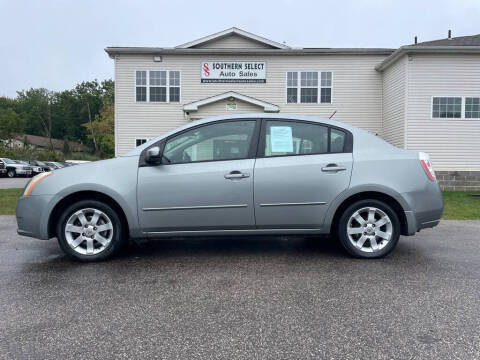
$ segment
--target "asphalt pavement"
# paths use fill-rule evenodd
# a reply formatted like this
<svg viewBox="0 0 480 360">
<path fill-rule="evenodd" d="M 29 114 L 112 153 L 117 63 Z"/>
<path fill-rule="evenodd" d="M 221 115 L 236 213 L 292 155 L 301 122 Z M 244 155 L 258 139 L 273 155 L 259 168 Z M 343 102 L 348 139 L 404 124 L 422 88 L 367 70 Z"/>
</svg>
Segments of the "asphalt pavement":
<svg viewBox="0 0 480 360">
<path fill-rule="evenodd" d="M 17 188 L 23 188 L 31 178 L 32 177 L 16 177 L 12 178 L 4 177 L 0 177 L 0 189 Z"/>
<path fill-rule="evenodd" d="M 0 223 L 0 358 L 117 359 L 147 358 L 184 359 L 480 359 L 480 221 L 443 221 L 438 228 L 423 231 L 415 237 L 403 237 L 394 253 L 382 260 L 360 260 L 348 258 L 333 239 L 273 238 L 236 238 L 165 240 L 129 246 L 115 259 L 103 263 L 83 264 L 70 261 L 61 252 L 55 240 L 43 241 L 17 236 L 14 217 L 2 216 Z"/>
</svg>

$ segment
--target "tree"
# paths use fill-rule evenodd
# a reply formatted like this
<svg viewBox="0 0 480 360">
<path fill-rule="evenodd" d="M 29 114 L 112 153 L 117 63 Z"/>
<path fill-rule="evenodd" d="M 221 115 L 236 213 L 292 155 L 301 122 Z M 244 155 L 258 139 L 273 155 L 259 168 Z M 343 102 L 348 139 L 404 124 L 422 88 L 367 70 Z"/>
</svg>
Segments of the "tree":
<svg viewBox="0 0 480 360">
<path fill-rule="evenodd" d="M 25 123 L 13 109 L 11 108 L 4 109 L 0 108 L 0 139 L 6 140 L 10 141 L 15 133 L 23 133 L 25 128 Z"/>
<path fill-rule="evenodd" d="M 65 135 L 63 144 L 63 148 L 62 152 L 65 154 L 63 155 L 68 155 L 72 152 L 71 151 L 69 144 L 68 139 Z"/>
<path fill-rule="evenodd" d="M 30 146 L 30 144 L 26 135 L 24 135 L 23 141 L 23 145 L 24 149 L 27 149 L 28 150 Z"/>
<path fill-rule="evenodd" d="M 111 107 L 113 120 L 114 81 L 109 79 L 100 82 L 96 80 L 83 82 L 77 85 L 72 89 L 55 92 L 42 88 L 34 88 L 17 92 L 17 98 L 0 97 L 0 109 L 6 111 L 10 109 L 18 115 L 19 124 L 24 124 L 23 128 L 20 132 L 25 132 L 26 134 L 44 136 L 50 139 L 50 148 L 52 148 L 52 138 L 61 139 L 66 139 L 79 142 L 96 149 L 97 152 L 110 153 L 108 142 L 100 144 L 104 139 L 98 138 L 109 132 L 102 130 L 103 134 L 97 134 L 97 127 L 111 128 L 104 120 L 106 114 L 99 117 L 99 124 L 97 118 L 105 105 Z M 88 122 L 90 126 L 82 126 Z M 7 116 L 11 118 L 11 113 Z M 12 127 L 10 123 L 7 127 Z"/>
<path fill-rule="evenodd" d="M 95 121 L 82 124 L 89 130 L 91 134 L 95 134 L 98 141 L 98 152 L 101 157 L 114 157 L 114 105 L 108 102 L 103 105 L 102 109 L 99 114 L 95 116 Z"/>
<path fill-rule="evenodd" d="M 35 89 L 31 89 L 26 91 L 17 92 L 17 99 L 22 119 L 28 124 L 26 130 L 28 134 L 41 134 L 44 136 L 49 138 L 50 146 L 53 149 L 52 138 L 52 104 L 55 98 L 55 93 L 43 88 Z"/>
</svg>

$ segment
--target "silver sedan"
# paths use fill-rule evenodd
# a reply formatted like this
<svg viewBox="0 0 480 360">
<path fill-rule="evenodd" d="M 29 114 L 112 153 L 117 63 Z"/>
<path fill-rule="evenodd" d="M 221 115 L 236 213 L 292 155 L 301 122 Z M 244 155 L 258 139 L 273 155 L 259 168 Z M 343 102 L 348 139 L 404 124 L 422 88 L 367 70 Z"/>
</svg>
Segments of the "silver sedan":
<svg viewBox="0 0 480 360">
<path fill-rule="evenodd" d="M 427 154 L 397 148 L 368 132 L 336 121 L 306 116 L 261 113 L 212 118 L 191 123 L 154 139 L 117 158 L 64 168 L 36 175 L 27 186 L 17 205 L 18 234 L 43 239 L 57 238 L 62 249 L 72 258 L 83 261 L 103 260 L 117 252 L 128 238 L 156 238 L 177 236 L 286 235 L 290 234 L 313 235 L 334 233 L 348 253 L 355 257 L 374 258 L 385 256 L 394 249 L 401 235 L 413 235 L 421 229 L 437 226 L 443 213 L 443 199 Z"/>
</svg>

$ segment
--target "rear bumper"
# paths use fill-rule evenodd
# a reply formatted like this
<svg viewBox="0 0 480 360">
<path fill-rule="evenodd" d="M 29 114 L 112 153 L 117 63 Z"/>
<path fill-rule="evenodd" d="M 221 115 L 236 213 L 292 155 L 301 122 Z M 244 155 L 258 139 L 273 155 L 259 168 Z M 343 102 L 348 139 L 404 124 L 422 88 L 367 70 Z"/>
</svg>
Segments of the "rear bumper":
<svg viewBox="0 0 480 360">
<path fill-rule="evenodd" d="M 436 182 L 428 181 L 423 190 L 401 194 L 409 205 L 410 210 L 404 212 L 407 220 L 408 235 L 413 235 L 422 229 L 434 227 L 438 225 L 443 214 L 444 208 L 444 204 L 443 199 L 439 185 Z"/>
<path fill-rule="evenodd" d="M 32 195 L 27 197 L 20 197 L 17 203 L 16 214 L 18 228 L 16 232 L 20 235 L 32 237 L 45 240 L 49 239 L 48 232 L 48 221 L 51 208 L 50 209 L 54 195 Z"/>
</svg>

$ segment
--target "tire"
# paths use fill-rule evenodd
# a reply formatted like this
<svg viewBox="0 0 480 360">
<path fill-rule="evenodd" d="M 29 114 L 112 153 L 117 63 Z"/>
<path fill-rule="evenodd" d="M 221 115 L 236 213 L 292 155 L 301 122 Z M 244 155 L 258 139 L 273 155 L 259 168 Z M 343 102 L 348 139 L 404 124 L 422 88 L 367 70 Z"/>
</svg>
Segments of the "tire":
<svg viewBox="0 0 480 360">
<path fill-rule="evenodd" d="M 361 200 L 349 206 L 342 215 L 338 223 L 337 232 L 340 242 L 346 251 L 351 255 L 358 258 L 380 258 L 385 256 L 394 250 L 398 242 L 400 235 L 400 222 L 398 217 L 394 210 L 387 204 L 378 200 L 371 199 L 367 200 Z M 373 221 L 371 220 L 370 215 L 373 210 Z M 358 214 L 361 218 L 357 218 Z"/>
<path fill-rule="evenodd" d="M 7 172 L 7 176 L 10 178 L 12 178 L 16 176 L 16 172 L 15 169 L 8 169 Z"/>
<path fill-rule="evenodd" d="M 67 208 L 62 214 L 58 222 L 56 231 L 59 244 L 62 250 L 72 259 L 83 262 L 90 262 L 101 261 L 111 257 L 120 250 L 125 243 L 127 235 L 124 229 L 119 215 L 111 206 L 103 202 L 91 199 L 78 201 Z M 96 222 L 94 217 L 97 213 Z"/>
</svg>

